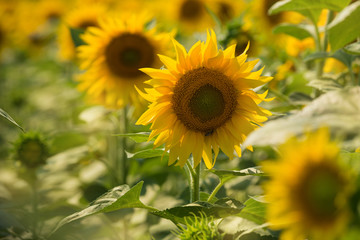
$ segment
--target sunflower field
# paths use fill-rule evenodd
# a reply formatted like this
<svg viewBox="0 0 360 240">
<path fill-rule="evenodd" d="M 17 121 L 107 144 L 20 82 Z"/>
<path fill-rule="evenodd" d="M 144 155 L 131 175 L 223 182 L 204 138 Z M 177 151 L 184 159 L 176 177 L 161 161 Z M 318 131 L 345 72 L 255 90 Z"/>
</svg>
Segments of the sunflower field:
<svg viewBox="0 0 360 240">
<path fill-rule="evenodd" d="M 308 240 L 360 240 L 360 0 L 43 0 L 0 0 L 0 240 Z"/>
</svg>

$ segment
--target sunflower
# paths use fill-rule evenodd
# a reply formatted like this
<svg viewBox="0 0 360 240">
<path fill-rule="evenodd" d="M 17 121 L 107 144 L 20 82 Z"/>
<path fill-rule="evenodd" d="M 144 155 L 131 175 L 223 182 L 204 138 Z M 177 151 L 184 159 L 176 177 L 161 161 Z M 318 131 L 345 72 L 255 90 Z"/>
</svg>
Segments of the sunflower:
<svg viewBox="0 0 360 240">
<path fill-rule="evenodd" d="M 209 7 L 217 16 L 222 23 L 226 23 L 228 21 L 234 18 L 239 16 L 245 9 L 246 3 L 242 0 L 232 1 L 234 0 L 210 0 L 209 3 Z"/>
<path fill-rule="evenodd" d="M 106 6 L 99 4 L 93 4 L 91 5 L 82 5 L 75 8 L 66 15 L 65 14 L 64 19 L 59 29 L 58 35 L 59 51 L 59 55 L 62 60 L 72 60 L 76 57 L 75 46 L 69 28 L 85 30 L 89 27 L 94 26 L 99 26 L 98 18 L 106 13 Z"/>
<path fill-rule="evenodd" d="M 158 11 L 160 16 L 166 19 L 165 20 L 173 25 L 178 27 L 179 31 L 184 34 L 190 34 L 194 32 L 204 31 L 208 28 L 213 27 L 215 23 L 207 9 L 209 3 L 205 0 L 178 0 L 172 1 L 162 0 L 158 0 L 156 5 L 162 7 Z"/>
<path fill-rule="evenodd" d="M 116 18 L 110 18 L 104 19 L 99 22 L 100 26 L 91 28 L 83 35 L 83 40 L 88 44 L 79 47 L 79 57 L 81 64 L 81 68 L 87 71 L 79 78 L 79 89 L 87 92 L 88 96 L 93 102 L 101 104 L 111 108 L 120 108 L 130 103 L 135 106 L 135 110 L 145 102 L 136 92 L 135 87 L 142 89 L 147 85 L 143 82 L 148 79 L 145 74 L 137 69 L 145 67 L 159 67 L 162 65 L 156 55 L 157 53 L 170 54 L 172 33 L 157 33 L 156 28 L 148 29 L 144 28 L 151 19 L 151 17 L 145 13 L 132 15 L 122 19 Z"/>
<path fill-rule="evenodd" d="M 273 34 L 273 28 L 277 25 L 281 23 L 288 23 L 297 24 L 301 22 L 305 19 L 302 15 L 296 12 L 290 12 L 286 11 L 278 13 L 274 15 L 269 15 L 268 13 L 269 9 L 279 0 L 255 0 L 250 4 L 250 8 L 249 17 L 254 22 L 252 28 L 258 30 L 258 34 L 262 37 L 262 43 L 267 45 L 270 43 L 274 44 L 278 46 L 286 46 L 287 42 L 286 36 L 282 34 L 278 35 Z"/>
<path fill-rule="evenodd" d="M 272 113 L 256 105 L 265 100 L 266 92 L 262 94 L 255 93 L 252 88 L 257 87 L 271 80 L 271 77 L 260 76 L 263 69 L 251 72 L 258 61 L 246 61 L 246 52 L 235 58 L 235 44 L 224 50 L 218 50 L 215 32 L 207 33 L 207 43 L 197 41 L 187 53 L 184 46 L 173 40 L 177 55 L 177 60 L 161 55 L 159 56 L 167 69 L 160 69 L 146 68 L 141 70 L 153 78 L 146 82 L 154 88 L 148 88 L 140 94 L 151 103 L 147 111 L 138 119 L 137 124 L 147 125 L 152 122 L 149 140 L 158 135 L 154 143 L 154 148 L 165 143 L 165 151 L 169 150 L 169 165 L 174 163 L 178 159 L 177 165 L 183 166 L 192 152 L 195 166 L 199 164 L 202 157 L 208 169 L 213 167 L 220 148 L 229 158 L 233 158 L 235 150 L 240 157 L 241 153 L 240 144 L 245 140 L 246 136 L 271 115 Z M 213 161 L 212 149 L 216 155 Z"/>
<path fill-rule="evenodd" d="M 268 219 L 273 228 L 278 230 L 283 229 L 281 239 L 329 239 L 333 239 L 339 236 L 346 224 L 349 217 L 347 205 L 347 201 L 351 192 L 350 176 L 349 172 L 344 169 L 339 160 L 339 149 L 336 143 L 329 140 L 329 133 L 327 129 L 323 128 L 316 132 L 307 134 L 305 139 L 300 140 L 295 138 L 291 138 L 279 148 L 281 155 L 280 159 L 276 162 L 264 162 L 263 169 L 270 177 L 270 181 L 266 183 L 264 187 L 267 199 L 269 203 L 268 212 Z"/>
</svg>

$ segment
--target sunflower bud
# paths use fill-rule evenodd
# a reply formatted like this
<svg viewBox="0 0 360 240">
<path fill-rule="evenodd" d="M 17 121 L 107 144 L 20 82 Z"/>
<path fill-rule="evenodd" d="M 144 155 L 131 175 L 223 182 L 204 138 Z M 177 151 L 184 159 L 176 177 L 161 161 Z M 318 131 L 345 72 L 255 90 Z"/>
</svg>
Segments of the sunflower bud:
<svg viewBox="0 0 360 240">
<path fill-rule="evenodd" d="M 44 164 L 48 156 L 48 147 L 46 143 L 39 133 L 30 132 L 22 135 L 19 138 L 14 144 L 15 155 L 16 159 L 20 161 L 23 165 L 29 168 L 35 168 Z"/>
<path fill-rule="evenodd" d="M 200 217 L 193 214 L 193 217 L 185 217 L 185 227 L 179 227 L 182 229 L 173 233 L 177 236 L 178 239 L 185 240 L 201 240 L 206 239 L 219 240 L 223 239 L 222 235 L 218 230 L 217 225 L 214 223 L 212 218 L 208 218 L 204 213 L 200 213 Z"/>
</svg>

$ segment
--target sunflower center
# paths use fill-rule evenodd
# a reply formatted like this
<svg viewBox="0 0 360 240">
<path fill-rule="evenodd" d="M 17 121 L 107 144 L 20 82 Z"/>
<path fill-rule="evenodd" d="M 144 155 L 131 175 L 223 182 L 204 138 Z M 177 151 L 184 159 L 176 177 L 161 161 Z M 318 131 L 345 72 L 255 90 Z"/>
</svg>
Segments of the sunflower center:
<svg viewBox="0 0 360 240">
<path fill-rule="evenodd" d="M 263 0 L 265 1 L 265 5 L 264 9 L 263 16 L 266 16 L 270 24 L 274 26 L 280 23 L 282 19 L 283 13 L 281 12 L 277 14 L 271 15 L 268 14 L 268 10 L 272 7 L 271 6 L 275 4 L 278 0 Z"/>
<path fill-rule="evenodd" d="M 138 70 L 139 68 L 148 67 L 152 66 L 155 60 L 155 56 L 154 49 L 150 42 L 144 37 L 140 35 L 136 34 L 128 33 L 124 33 L 112 39 L 106 48 L 105 52 L 105 56 L 106 62 L 111 72 L 115 75 L 119 77 L 131 78 L 135 78 L 143 74 L 142 72 Z"/>
<path fill-rule="evenodd" d="M 197 117 L 202 121 L 206 122 L 222 114 L 224 110 L 225 104 L 221 91 L 209 84 L 207 84 L 196 90 L 196 91 L 190 100 L 189 106 L 193 115 Z"/>
<path fill-rule="evenodd" d="M 336 203 L 336 199 L 341 191 L 343 180 L 332 166 L 313 166 L 308 169 L 308 172 L 304 175 L 304 180 L 299 187 L 299 191 L 296 195 L 298 196 L 300 201 L 300 205 L 303 211 L 307 216 L 310 220 L 314 220 L 320 224 L 325 223 L 331 222 L 336 216 L 339 210 Z"/>
<path fill-rule="evenodd" d="M 188 0 L 182 3 L 180 10 L 180 18 L 184 20 L 194 20 L 198 19 L 201 15 L 203 10 L 203 5 L 200 1 L 196 0 Z"/>
<path fill-rule="evenodd" d="M 218 15 L 221 21 L 224 22 L 230 20 L 233 15 L 234 15 L 233 10 L 229 4 L 224 2 L 220 2 L 218 8 L 219 8 L 218 13 Z"/>
<path fill-rule="evenodd" d="M 191 70 L 184 74 L 179 80 L 175 86 L 172 101 L 174 111 L 181 122 L 190 130 L 205 133 L 205 134 L 210 133 L 227 122 L 231 117 L 237 105 L 237 91 L 229 78 L 219 71 L 202 67 L 197 69 Z"/>
</svg>

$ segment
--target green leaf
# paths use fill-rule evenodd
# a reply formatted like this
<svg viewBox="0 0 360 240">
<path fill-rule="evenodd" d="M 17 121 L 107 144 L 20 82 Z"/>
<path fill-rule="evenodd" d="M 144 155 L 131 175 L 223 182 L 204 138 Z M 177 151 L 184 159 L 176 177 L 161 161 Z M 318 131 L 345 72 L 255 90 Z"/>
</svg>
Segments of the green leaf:
<svg viewBox="0 0 360 240">
<path fill-rule="evenodd" d="M 302 40 L 309 37 L 313 37 L 313 39 L 315 35 L 314 30 L 312 26 L 307 24 L 291 24 L 286 23 L 278 25 L 273 29 L 273 33 L 277 34 L 282 33 L 289 35 L 296 38 L 300 40 Z"/>
<path fill-rule="evenodd" d="M 329 42 L 331 46 L 331 51 L 335 51 L 339 49 L 356 39 L 360 34 L 360 2 L 358 1 L 347 7 L 339 13 L 333 21 L 329 24 L 328 28 L 328 32 Z"/>
<path fill-rule="evenodd" d="M 315 60 L 319 59 L 323 59 L 329 57 L 330 55 L 330 53 L 326 52 L 317 52 L 310 54 L 305 57 L 304 60 L 306 62 Z"/>
<path fill-rule="evenodd" d="M 328 52 L 317 52 L 310 54 L 306 57 L 304 59 L 305 62 L 319 59 L 330 58 L 334 58 L 338 60 L 348 67 L 350 69 L 355 58 L 354 56 L 347 53 L 344 50 L 340 49 L 338 50 L 332 54 Z"/>
<path fill-rule="evenodd" d="M 146 132 L 139 132 L 137 133 L 118 134 L 114 134 L 113 136 L 128 137 L 135 141 L 137 143 L 147 142 L 149 137 L 150 133 Z"/>
<path fill-rule="evenodd" d="M 253 168 L 248 168 L 241 170 L 221 170 L 213 169 L 207 170 L 215 174 L 220 178 L 222 182 L 225 182 L 236 177 L 241 176 L 250 176 L 248 175 L 255 176 L 264 176 L 264 172 L 260 170 L 260 167 L 251 167 Z"/>
<path fill-rule="evenodd" d="M 314 88 L 318 89 L 321 91 L 326 92 L 330 91 L 337 90 L 341 89 L 342 87 L 338 82 L 333 79 L 329 79 L 331 78 L 327 79 L 314 79 L 309 81 L 308 86 L 310 86 Z"/>
<path fill-rule="evenodd" d="M 5 118 L 12 123 L 22 130 L 24 132 L 25 132 L 23 128 L 10 116 L 7 112 L 0 108 L 0 116 L 1 116 Z"/>
<path fill-rule="evenodd" d="M 166 154 L 168 154 L 162 149 L 147 149 L 135 153 L 131 153 L 127 152 L 127 157 L 130 158 L 138 159 L 143 158 L 147 159 L 145 158 L 161 157 Z"/>
<path fill-rule="evenodd" d="M 244 146 L 252 145 L 256 146 L 277 145 L 282 143 L 291 136 L 301 135 L 306 131 L 324 126 L 329 127 L 331 131 L 335 134 L 345 138 L 344 144 L 348 147 L 359 147 L 356 139 L 360 137 L 360 86 L 351 87 L 351 88 L 328 92 L 315 99 L 301 110 L 295 112 L 291 115 L 270 121 L 260 128 L 252 132 L 248 137 L 244 143 Z"/>
<path fill-rule="evenodd" d="M 303 15 L 308 17 L 315 23 L 317 22 L 322 9 L 329 9 L 335 11 L 340 11 L 349 4 L 351 0 L 317 0 L 315 1 L 311 0 L 283 0 L 275 3 L 269 10 L 269 14 L 275 14 L 284 11 L 295 11 L 300 13 Z"/>
<path fill-rule="evenodd" d="M 152 214 L 170 220 L 176 224 L 180 223 L 185 224 L 185 217 L 193 217 L 193 213 L 194 214 L 199 217 L 201 213 L 206 214 L 207 217 L 212 217 L 215 219 L 222 218 L 238 214 L 242 209 L 245 206 L 238 201 L 234 199 L 229 198 L 225 198 L 219 200 L 214 203 L 204 202 L 200 201 L 188 204 L 183 206 L 179 206 L 161 211 L 150 212 Z"/>
<path fill-rule="evenodd" d="M 266 223 L 266 203 L 262 198 L 258 197 L 251 197 L 244 203 L 245 206 L 242 210 L 237 216 L 241 217 L 256 223 L 260 225 Z"/>
<path fill-rule="evenodd" d="M 85 30 L 77 28 L 73 28 L 69 27 L 70 32 L 71 36 L 73 42 L 75 47 L 81 46 L 82 45 L 86 45 L 86 43 L 81 39 L 80 35 L 84 33 L 85 31 Z"/>
<path fill-rule="evenodd" d="M 316 2 L 313 1 L 313 4 L 310 4 L 306 2 L 308 1 L 302 0 L 284 0 L 276 2 L 269 10 L 268 12 L 271 16 L 272 15 L 285 11 L 294 11 L 299 13 L 307 17 L 312 20 L 315 24 L 318 20 L 321 12 L 321 8 L 315 8 L 315 5 L 312 5 Z"/>
<path fill-rule="evenodd" d="M 350 44 L 344 47 L 345 52 L 349 53 L 350 54 L 356 55 L 360 55 L 360 42 L 356 42 L 351 44 Z"/>
<path fill-rule="evenodd" d="M 139 200 L 141 191 L 143 184 L 143 180 L 131 188 L 127 185 L 121 185 L 114 188 L 109 191 L 98 198 L 86 208 L 69 216 L 66 217 L 59 222 L 53 233 L 66 224 L 85 217 L 100 213 L 112 212 L 118 210 L 126 208 L 143 208 L 147 209 L 151 211 L 156 211 L 158 210 L 153 208 L 145 205 Z"/>
</svg>

